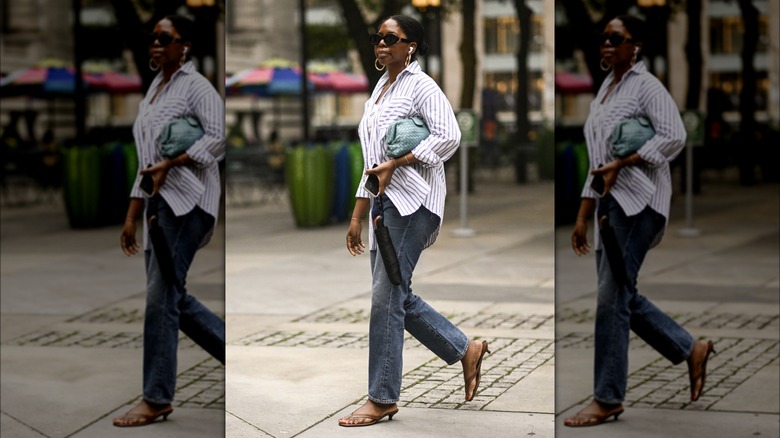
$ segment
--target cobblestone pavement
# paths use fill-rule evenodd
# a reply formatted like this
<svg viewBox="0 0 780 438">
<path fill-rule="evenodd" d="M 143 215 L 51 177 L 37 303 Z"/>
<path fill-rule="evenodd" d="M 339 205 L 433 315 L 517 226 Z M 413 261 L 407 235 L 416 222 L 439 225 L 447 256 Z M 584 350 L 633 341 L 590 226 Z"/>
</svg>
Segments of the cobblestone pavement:
<svg viewBox="0 0 780 438">
<path fill-rule="evenodd" d="M 780 331 L 780 315 L 731 313 L 727 312 L 718 313 L 704 312 L 669 312 L 670 316 L 683 326 L 710 329 L 736 329 L 769 330 Z M 595 322 L 595 309 L 576 310 L 569 307 L 556 309 L 558 313 L 557 319 L 559 323 L 591 324 Z"/>
<path fill-rule="evenodd" d="M 552 360 L 554 355 L 554 342 L 550 339 L 541 339 L 500 336 L 483 336 L 476 339 L 489 341 L 491 353 L 484 358 L 479 392 L 471 402 L 464 403 L 462 368 L 457 364 L 448 366 L 435 356 L 404 375 L 402 382 L 403 399 L 398 406 L 447 409 L 482 410 L 540 366 Z M 231 345 L 263 347 L 368 349 L 368 335 L 365 330 L 369 317 L 367 310 L 332 307 L 319 310 L 292 321 L 292 325 L 305 324 L 310 327 L 313 322 L 319 327 L 338 324 L 338 330 L 266 330 L 256 332 L 233 341 Z M 523 313 L 498 313 L 486 311 L 472 312 L 442 313 L 458 326 L 466 328 L 493 329 L 516 329 L 553 331 L 553 314 Z M 404 350 L 427 350 L 425 346 L 406 333 Z M 354 324 L 353 331 L 346 331 L 344 324 Z M 355 403 L 364 403 L 365 397 Z"/>
<path fill-rule="evenodd" d="M 706 337 L 714 342 L 717 353 L 710 358 L 707 376 L 707 385 L 700 399 L 694 403 L 690 402 L 688 371 L 685 365 L 673 365 L 661 356 L 628 375 L 628 389 L 624 405 L 635 407 L 650 407 L 676 409 L 709 410 L 719 401 L 763 368 L 780 357 L 780 343 L 776 340 L 745 338 Z M 593 349 L 593 334 L 569 333 L 557 341 L 560 348 Z M 630 343 L 630 350 L 652 350 L 652 348 L 632 333 Z M 592 397 L 588 397 L 584 402 L 589 402 Z"/>
<path fill-rule="evenodd" d="M 51 327 L 35 330 L 5 342 L 4 345 L 32 347 L 61 347 L 115 349 L 143 349 L 143 339 L 142 327 L 144 311 L 138 308 L 109 307 L 92 310 Z M 174 407 L 224 409 L 225 387 L 224 366 L 211 357 L 180 373 L 177 377 L 177 390 L 176 399 L 173 403 Z M 201 348 L 181 332 L 179 338 L 179 349 L 184 350 Z M 141 394 L 133 402 L 140 402 Z"/>
<path fill-rule="evenodd" d="M 675 366 L 661 356 L 629 374 L 628 388 L 624 405 L 631 407 L 637 407 L 700 410 L 711 410 L 721 400 L 767 365 L 780 358 L 780 340 L 739 336 L 740 331 L 776 333 L 780 330 L 780 316 L 773 314 L 739 313 L 735 312 L 669 312 L 670 316 L 684 327 L 706 333 L 713 330 L 733 332 L 736 336 L 705 336 L 714 342 L 717 353 L 711 357 L 708 368 L 707 384 L 701 397 L 695 404 L 690 401 L 688 369 L 684 364 Z M 557 310 L 559 323 L 582 324 L 583 330 L 560 334 L 556 341 L 559 348 L 566 349 L 593 350 L 594 346 L 593 324 L 595 320 L 595 310 L 565 307 Z M 632 332 L 629 347 L 631 351 L 654 351 L 651 347 Z M 590 402 L 590 396 L 582 402 Z"/>
</svg>

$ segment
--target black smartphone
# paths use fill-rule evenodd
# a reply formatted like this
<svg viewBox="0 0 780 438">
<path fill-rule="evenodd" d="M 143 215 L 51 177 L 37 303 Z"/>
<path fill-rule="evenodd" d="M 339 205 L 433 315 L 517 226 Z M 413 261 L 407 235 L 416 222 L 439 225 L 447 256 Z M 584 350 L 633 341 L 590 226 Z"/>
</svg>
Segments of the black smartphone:
<svg viewBox="0 0 780 438">
<path fill-rule="evenodd" d="M 379 196 L 379 183 L 378 176 L 373 174 L 367 176 L 366 182 L 364 186 L 369 193 L 375 197 Z M 375 163 L 372 167 L 378 167 Z"/>
<path fill-rule="evenodd" d="M 603 196 L 605 191 L 605 184 L 604 180 L 603 175 L 597 174 L 593 176 L 590 187 L 596 193 L 600 196 Z M 603 166 L 600 163 L 598 167 L 599 168 Z"/>
<path fill-rule="evenodd" d="M 143 175 L 141 181 L 139 185 L 140 188 L 147 196 L 151 197 L 153 193 L 154 189 L 154 182 L 152 176 L 148 174 Z M 152 166 L 148 165 L 147 168 Z"/>
</svg>

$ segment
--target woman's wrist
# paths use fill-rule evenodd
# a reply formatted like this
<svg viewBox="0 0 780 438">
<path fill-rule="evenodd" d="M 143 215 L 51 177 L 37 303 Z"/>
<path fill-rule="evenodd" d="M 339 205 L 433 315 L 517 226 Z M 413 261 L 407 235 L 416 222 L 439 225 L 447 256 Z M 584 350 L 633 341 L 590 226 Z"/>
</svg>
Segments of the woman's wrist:
<svg viewBox="0 0 780 438">
<path fill-rule="evenodd" d="M 635 153 L 625 158 L 617 160 L 619 163 L 619 165 L 622 169 L 622 167 L 633 166 L 638 165 L 642 160 L 641 156 L 637 153 Z"/>
</svg>

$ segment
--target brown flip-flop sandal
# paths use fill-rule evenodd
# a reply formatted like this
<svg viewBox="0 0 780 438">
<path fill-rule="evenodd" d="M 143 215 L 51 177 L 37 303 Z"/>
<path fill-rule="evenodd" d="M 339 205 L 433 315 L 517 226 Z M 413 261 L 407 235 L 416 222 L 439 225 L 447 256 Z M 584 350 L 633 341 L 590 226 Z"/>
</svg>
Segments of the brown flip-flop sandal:
<svg viewBox="0 0 780 438">
<path fill-rule="evenodd" d="M 149 425 L 162 416 L 164 422 L 173 411 L 173 407 L 169 406 L 168 409 L 149 415 L 145 414 L 131 413 L 129 412 L 113 420 L 113 425 L 117 427 L 136 427 Z"/>
<path fill-rule="evenodd" d="M 709 356 L 716 353 L 714 349 L 714 345 L 712 341 L 707 341 L 706 346 L 707 350 L 700 364 L 694 364 L 689 361 L 689 376 L 691 388 L 691 401 L 697 401 L 701 395 L 705 386 L 706 376 L 706 369 Z M 698 380 L 702 383 L 697 386 Z"/>
<path fill-rule="evenodd" d="M 467 378 L 464 371 L 465 389 L 465 400 L 470 401 L 473 399 L 477 392 L 480 383 L 481 375 L 481 366 L 482 360 L 485 354 L 490 352 L 487 341 L 483 340 L 480 355 L 475 368 L 475 374 L 470 377 L 472 378 Z M 474 387 L 470 397 L 469 396 L 469 386 L 472 381 L 475 381 Z"/>
<path fill-rule="evenodd" d="M 564 420 L 564 425 L 570 427 L 587 427 L 599 425 L 603 423 L 610 418 L 614 416 L 614 421 L 617 421 L 619 416 L 625 411 L 622 405 L 619 405 L 602 415 L 585 413 L 579 412 L 572 417 L 570 417 Z M 572 420 L 580 419 L 585 421 L 575 423 Z"/>
<path fill-rule="evenodd" d="M 380 415 L 361 414 L 357 414 L 353 413 L 348 416 L 344 418 L 339 420 L 338 424 L 343 427 L 360 427 L 374 425 L 385 417 L 389 417 L 389 421 L 393 419 L 393 416 L 400 410 L 397 408 L 389 412 L 386 412 Z M 357 419 L 361 420 L 366 419 L 371 421 L 355 423 L 343 423 L 342 420 L 349 420 L 352 419 Z"/>
</svg>

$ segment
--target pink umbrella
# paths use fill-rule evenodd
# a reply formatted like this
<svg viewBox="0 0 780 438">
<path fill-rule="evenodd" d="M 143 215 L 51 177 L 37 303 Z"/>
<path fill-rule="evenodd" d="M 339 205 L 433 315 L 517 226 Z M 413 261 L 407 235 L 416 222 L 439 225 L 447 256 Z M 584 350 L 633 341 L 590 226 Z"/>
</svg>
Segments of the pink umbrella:
<svg viewBox="0 0 780 438">
<path fill-rule="evenodd" d="M 121 94 L 142 92 L 142 83 L 141 78 L 137 75 L 126 74 L 113 71 L 107 71 L 102 73 L 97 73 L 85 74 L 85 80 L 89 85 L 91 91 L 101 91 L 113 94 Z"/>
<path fill-rule="evenodd" d="M 68 95 L 73 94 L 75 90 L 75 69 L 67 67 L 52 67 L 36 66 L 14 71 L 0 81 L 0 91 L 4 96 L 15 95 L 31 95 L 35 96 Z"/>
<path fill-rule="evenodd" d="M 593 83 L 592 78 L 588 75 L 582 75 L 566 71 L 559 71 L 555 73 L 555 84 L 556 92 L 564 94 L 574 94 L 592 92 L 593 90 Z"/>
<path fill-rule="evenodd" d="M 301 72 L 300 68 L 294 67 L 260 67 L 242 71 L 235 74 L 226 80 L 226 89 L 229 94 L 246 94 L 258 96 L 293 96 L 301 94 Z M 309 91 L 314 91 L 315 87 L 315 81 L 319 81 L 319 79 L 313 79 L 311 74 L 307 84 Z"/>
<path fill-rule="evenodd" d="M 323 79 L 324 84 L 322 88 L 323 91 L 331 91 L 337 93 L 357 93 L 369 91 L 368 87 L 369 87 L 367 76 L 337 71 L 317 75 Z"/>
</svg>

